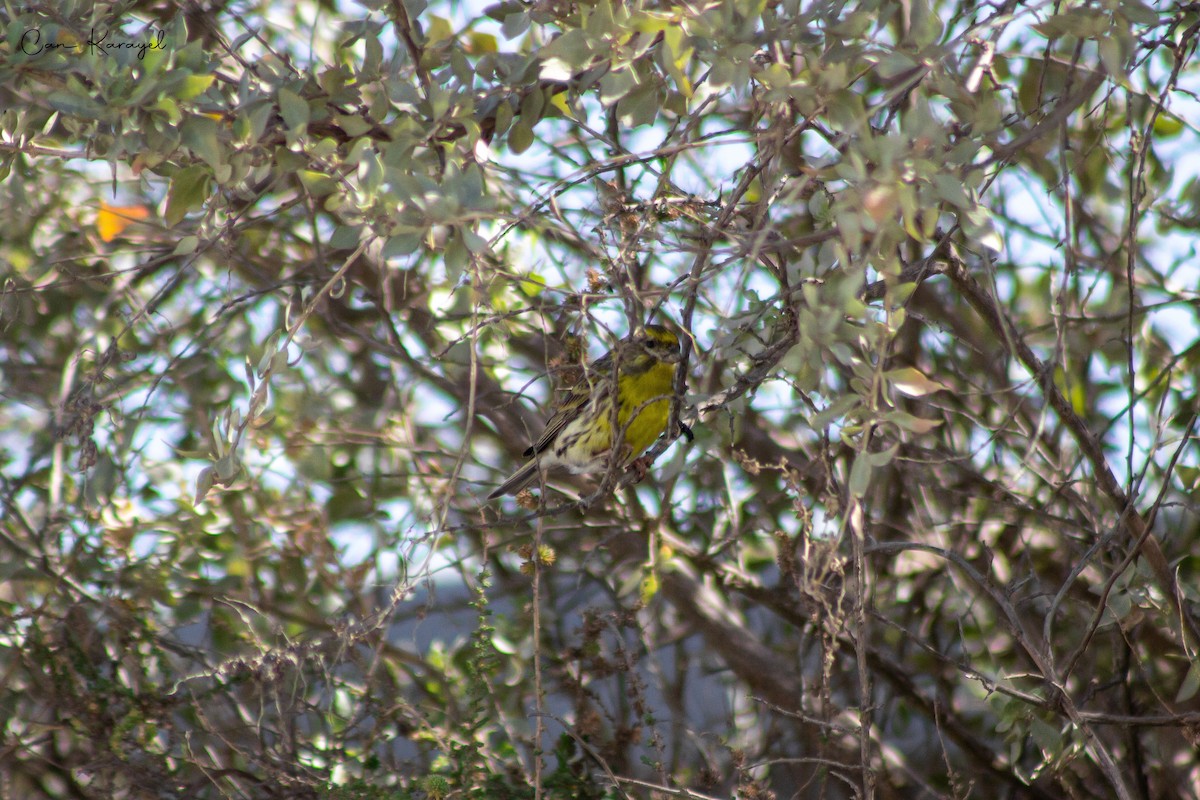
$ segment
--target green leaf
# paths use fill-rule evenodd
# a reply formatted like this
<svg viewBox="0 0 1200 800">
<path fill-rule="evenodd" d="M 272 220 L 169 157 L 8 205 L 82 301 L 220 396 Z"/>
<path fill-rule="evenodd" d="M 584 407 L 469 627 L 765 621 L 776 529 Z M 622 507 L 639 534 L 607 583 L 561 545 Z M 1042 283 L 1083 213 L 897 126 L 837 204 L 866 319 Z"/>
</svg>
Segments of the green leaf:
<svg viewBox="0 0 1200 800">
<path fill-rule="evenodd" d="M 470 252 L 476 254 L 486 253 L 488 249 L 488 243 L 486 239 L 470 228 L 464 227 L 459 231 L 463 239 L 463 243 Z"/>
<path fill-rule="evenodd" d="M 918 434 L 928 433 L 941 425 L 942 420 L 936 420 L 919 418 L 909 413 L 897 410 L 889 412 L 883 416 L 884 420 L 892 423 L 902 430 Z"/>
<path fill-rule="evenodd" d="M 1122 84 L 1126 82 L 1126 72 L 1125 67 L 1126 59 L 1120 39 L 1115 36 L 1106 36 L 1096 41 L 1101 61 L 1109 75 Z"/>
<path fill-rule="evenodd" d="M 93 119 L 100 119 L 104 114 L 106 107 L 89 96 L 83 96 L 64 90 L 59 90 L 48 93 L 44 100 L 48 105 L 58 111 L 78 117 Z"/>
<path fill-rule="evenodd" d="M 652 571 L 647 571 L 641 581 L 639 588 L 639 599 L 643 605 L 648 604 L 657 594 L 660 588 L 660 583 L 657 575 Z"/>
<path fill-rule="evenodd" d="M 196 507 L 201 504 L 215 484 L 215 471 L 213 466 L 208 466 L 203 468 L 197 477 L 193 503 Z"/>
<path fill-rule="evenodd" d="M 937 391 L 946 390 L 946 386 L 930 379 L 914 368 L 908 367 L 885 372 L 883 376 L 886 381 L 901 393 L 911 397 L 920 397 Z"/>
<path fill-rule="evenodd" d="M 338 226 L 335 230 L 329 241 L 329 246 L 335 249 L 344 250 L 353 250 L 359 245 L 362 226 L 348 225 L 343 224 Z"/>
<path fill-rule="evenodd" d="M 1184 488 L 1191 488 L 1196 487 L 1198 482 L 1200 482 L 1200 467 L 1184 465 L 1180 465 L 1175 469 L 1178 474 Z"/>
<path fill-rule="evenodd" d="M 873 469 L 886 466 L 892 463 L 899 448 L 898 442 L 884 450 L 860 455 L 859 458 L 866 458 Z"/>
<path fill-rule="evenodd" d="M 214 81 L 215 75 L 188 75 L 183 81 L 180 86 L 172 95 L 178 99 L 186 101 L 193 99 L 203 93 Z"/>
<path fill-rule="evenodd" d="M 423 238 L 421 233 L 414 232 L 398 234 L 389 237 L 383 249 L 384 258 L 389 258 L 407 256 L 415 252 L 420 248 Z"/>
<path fill-rule="evenodd" d="M 469 52 L 475 55 L 499 52 L 498 43 L 496 37 L 491 34 L 473 31 L 468 36 Z"/>
<path fill-rule="evenodd" d="M 965 233 L 971 241 L 995 253 L 1003 253 L 1003 241 L 996 229 L 992 215 L 987 209 L 979 205 L 975 205 L 959 215 L 959 219 Z"/>
<path fill-rule="evenodd" d="M 545 106 L 545 95 L 540 89 L 536 89 L 527 93 L 520 104 L 520 111 L 519 116 L 525 123 L 531 127 L 535 125 L 541 119 Z"/>
<path fill-rule="evenodd" d="M 197 250 L 199 243 L 199 237 L 192 235 L 181 238 L 173 252 L 173 255 L 189 255 Z"/>
<path fill-rule="evenodd" d="M 178 105 L 175 100 L 169 97 L 160 97 L 150 108 L 165 113 L 172 125 L 178 125 L 182 118 L 182 115 Z"/>
<path fill-rule="evenodd" d="M 527 297 L 535 298 L 542 294 L 547 284 L 545 278 L 539 274 L 533 273 L 529 273 L 522 278 L 518 284 L 519 291 Z"/>
<path fill-rule="evenodd" d="M 1193 661 L 1183 681 L 1182 682 L 1175 698 L 1175 703 L 1184 703 L 1192 699 L 1200 689 L 1200 661 Z"/>
<path fill-rule="evenodd" d="M 217 479 L 224 485 L 227 485 L 235 479 L 241 470 L 241 465 L 240 461 L 234 453 L 230 452 L 221 457 L 214 465 Z"/>
<path fill-rule="evenodd" d="M 278 92 L 278 98 L 280 113 L 289 131 L 289 137 L 297 136 L 305 130 L 310 118 L 310 111 L 307 102 L 297 94 L 285 88 L 281 88 Z"/>
<path fill-rule="evenodd" d="M 974 205 L 964 188 L 962 181 L 955 175 L 939 172 L 933 178 L 934 187 L 938 197 L 958 209 L 968 209 Z"/>
<path fill-rule="evenodd" d="M 847 394 L 838 398 L 827 408 L 810 418 L 809 423 L 814 430 L 823 430 L 833 422 L 841 419 L 856 409 L 861 405 L 861 398 L 854 394 Z"/>
<path fill-rule="evenodd" d="M 248 119 L 250 127 L 250 142 L 257 142 L 261 140 L 268 124 L 274 111 L 274 106 L 265 100 L 252 106 L 248 112 Z"/>
<path fill-rule="evenodd" d="M 321 197 L 329 194 L 336 190 L 338 185 L 336 180 L 330 176 L 323 173 L 311 170 L 301 170 L 297 173 L 302 184 L 311 194 L 317 197 Z"/>
<path fill-rule="evenodd" d="M 1160 23 L 1160 18 L 1158 13 L 1153 7 L 1138 0 L 1122 0 L 1119 4 L 1119 12 L 1129 23 L 1154 27 Z"/>
<path fill-rule="evenodd" d="M 637 87 L 618 102 L 617 109 L 621 124 L 629 128 L 653 124 L 661 108 L 662 102 L 659 92 L 659 87 L 649 81 Z"/>
<path fill-rule="evenodd" d="M 1060 730 L 1040 719 L 1035 717 L 1032 721 L 1030 732 L 1035 743 L 1049 756 L 1054 757 L 1061 753 L 1063 744 L 1063 738 Z"/>
<path fill-rule="evenodd" d="M 585 31 L 575 28 L 567 31 L 556 38 L 548 45 L 541 50 L 542 62 L 540 68 L 540 75 L 543 80 L 563 81 L 568 80 L 578 71 L 584 68 L 592 58 L 592 51 L 588 36 Z"/>
<path fill-rule="evenodd" d="M 355 114 L 337 114 L 335 118 L 339 126 L 348 135 L 353 138 L 359 138 L 372 129 L 372 123 L 360 116 Z"/>
<path fill-rule="evenodd" d="M 531 23 L 531 19 L 529 11 L 525 10 L 511 13 L 504 16 L 501 27 L 502 34 L 508 39 L 514 39 L 524 34 L 530 27 Z"/>
<path fill-rule="evenodd" d="M 854 459 L 849 480 L 849 490 L 852 496 L 862 498 L 869 487 L 872 469 L 871 460 L 866 453 L 861 453 Z"/>
<path fill-rule="evenodd" d="M 470 254 L 460 235 L 453 235 L 447 242 L 443 254 L 443 258 L 446 268 L 448 278 L 456 283 L 459 277 L 469 264 L 470 260 Z"/>
<path fill-rule="evenodd" d="M 622 70 L 610 72 L 600 80 L 600 100 L 605 106 L 610 106 L 624 97 L 637 86 L 637 80 L 632 70 L 622 68 Z"/>
<path fill-rule="evenodd" d="M 1156 138 L 1162 139 L 1175 137 L 1182 133 L 1186 127 L 1183 121 L 1178 117 L 1168 112 L 1164 111 L 1156 117 L 1153 126 L 1153 131 Z"/>
<path fill-rule="evenodd" d="M 184 144 L 197 156 L 202 159 L 214 169 L 222 164 L 224 160 L 218 137 L 218 125 L 216 121 L 206 116 L 192 115 L 184 122 L 181 131 L 181 138 Z"/>
<path fill-rule="evenodd" d="M 534 140 L 534 136 L 531 127 L 526 123 L 524 119 L 519 119 L 514 123 L 509 131 L 507 139 L 509 150 L 515 154 L 520 154 L 526 151 L 532 144 Z"/>
<path fill-rule="evenodd" d="M 179 223 L 189 211 L 200 206 L 208 198 L 210 174 L 204 167 L 197 165 L 183 169 L 173 177 L 169 191 L 165 216 L 166 223 L 170 228 Z"/>
</svg>

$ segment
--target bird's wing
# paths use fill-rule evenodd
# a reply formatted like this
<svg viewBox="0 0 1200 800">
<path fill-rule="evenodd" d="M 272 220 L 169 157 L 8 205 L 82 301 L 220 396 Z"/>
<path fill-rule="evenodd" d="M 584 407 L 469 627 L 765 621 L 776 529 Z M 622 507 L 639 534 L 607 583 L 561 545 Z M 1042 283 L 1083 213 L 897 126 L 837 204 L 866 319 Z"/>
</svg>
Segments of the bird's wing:
<svg viewBox="0 0 1200 800">
<path fill-rule="evenodd" d="M 535 442 L 523 454 L 526 458 L 542 452 L 551 445 L 566 426 L 580 415 L 594 393 L 599 394 L 610 390 L 608 385 L 613 363 L 613 357 L 611 351 L 589 365 L 583 377 L 576 383 L 548 421 L 544 430 Z"/>
<path fill-rule="evenodd" d="M 542 452 L 551 445 L 568 423 L 577 418 L 588 401 L 590 388 L 585 380 L 573 388 L 548 421 L 545 428 L 533 445 L 526 449 L 524 456 L 529 457 Z"/>
</svg>

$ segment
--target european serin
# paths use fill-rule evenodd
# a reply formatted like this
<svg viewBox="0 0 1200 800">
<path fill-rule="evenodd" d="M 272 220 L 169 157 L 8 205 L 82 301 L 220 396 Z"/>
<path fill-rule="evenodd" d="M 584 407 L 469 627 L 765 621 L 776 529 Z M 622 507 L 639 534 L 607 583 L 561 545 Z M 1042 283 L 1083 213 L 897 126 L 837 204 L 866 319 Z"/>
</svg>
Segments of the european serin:
<svg viewBox="0 0 1200 800">
<path fill-rule="evenodd" d="M 607 469 L 614 438 L 621 442 L 619 467 L 627 466 L 656 440 L 667 425 L 676 370 L 681 357 L 679 340 L 673 332 L 659 325 L 648 325 L 586 368 L 583 376 L 557 408 L 540 437 L 522 454 L 530 460 L 489 495 L 489 500 L 518 492 L 536 479 L 539 473 L 557 467 L 565 467 L 574 473 L 588 473 Z M 612 398 L 615 384 L 618 401 L 614 420 Z"/>
</svg>

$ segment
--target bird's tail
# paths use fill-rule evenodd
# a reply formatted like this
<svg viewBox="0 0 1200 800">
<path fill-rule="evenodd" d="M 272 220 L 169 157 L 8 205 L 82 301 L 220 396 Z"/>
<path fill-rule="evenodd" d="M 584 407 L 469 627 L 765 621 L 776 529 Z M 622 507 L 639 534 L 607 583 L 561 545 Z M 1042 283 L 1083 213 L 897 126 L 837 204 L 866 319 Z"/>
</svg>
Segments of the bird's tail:
<svg viewBox="0 0 1200 800">
<path fill-rule="evenodd" d="M 514 495 L 524 488 L 538 476 L 538 463 L 536 459 L 528 462 L 506 480 L 488 496 L 488 500 L 493 500 L 506 495 Z"/>
</svg>

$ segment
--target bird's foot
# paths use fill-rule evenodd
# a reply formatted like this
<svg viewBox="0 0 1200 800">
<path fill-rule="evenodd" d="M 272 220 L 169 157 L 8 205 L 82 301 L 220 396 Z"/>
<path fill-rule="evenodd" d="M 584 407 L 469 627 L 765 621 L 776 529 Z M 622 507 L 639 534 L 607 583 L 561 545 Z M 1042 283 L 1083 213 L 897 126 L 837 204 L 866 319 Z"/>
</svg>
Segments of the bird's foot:
<svg viewBox="0 0 1200 800">
<path fill-rule="evenodd" d="M 635 482 L 640 483 L 645 477 L 652 462 L 650 458 L 646 456 L 641 456 L 629 464 L 628 470 L 632 471 L 635 475 Z"/>
</svg>

